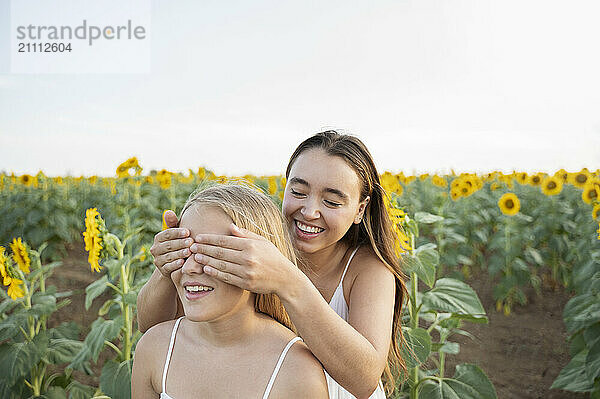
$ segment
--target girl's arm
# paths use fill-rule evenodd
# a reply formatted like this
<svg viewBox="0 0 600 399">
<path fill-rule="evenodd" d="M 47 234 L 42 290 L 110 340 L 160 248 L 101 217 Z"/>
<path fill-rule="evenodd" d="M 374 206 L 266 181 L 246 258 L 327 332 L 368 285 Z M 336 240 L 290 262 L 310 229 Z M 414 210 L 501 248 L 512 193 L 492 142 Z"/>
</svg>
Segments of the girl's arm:
<svg viewBox="0 0 600 399">
<path fill-rule="evenodd" d="M 164 215 L 164 221 L 168 228 L 156 234 L 153 245 L 150 250 L 154 258 L 155 269 L 149 281 L 143 286 L 138 295 L 137 302 L 137 317 L 139 330 L 144 332 L 154 325 L 167 320 L 171 320 L 183 314 L 182 307 L 178 299 L 176 291 L 170 277 L 171 272 L 183 266 L 183 259 L 191 255 L 188 247 L 194 242 L 189 236 L 189 230 L 181 228 L 176 228 L 178 221 L 174 212 L 168 210 Z"/>
<path fill-rule="evenodd" d="M 153 355 L 153 348 L 154 346 L 148 336 L 143 335 L 136 346 L 132 371 L 131 382 L 131 387 L 132 399 L 156 398 L 159 396 L 153 387 L 152 380 L 152 372 L 156 359 Z"/>
<path fill-rule="evenodd" d="M 394 277 L 380 261 L 364 261 L 352 286 L 349 299 L 349 319 L 347 323 L 333 311 L 303 272 L 299 279 L 290 284 L 285 291 L 278 293 L 293 323 L 309 348 L 322 364 L 327 372 L 344 388 L 358 398 L 368 398 L 376 388 L 385 367 L 391 340 L 391 335 L 394 306 Z"/>
<path fill-rule="evenodd" d="M 137 314 L 138 328 L 141 332 L 145 332 L 151 327 L 161 322 L 174 319 L 183 314 L 181 303 L 179 301 L 176 289 L 170 277 L 166 277 L 156 269 L 155 269 L 150 279 L 141 289 L 137 298 Z"/>
</svg>

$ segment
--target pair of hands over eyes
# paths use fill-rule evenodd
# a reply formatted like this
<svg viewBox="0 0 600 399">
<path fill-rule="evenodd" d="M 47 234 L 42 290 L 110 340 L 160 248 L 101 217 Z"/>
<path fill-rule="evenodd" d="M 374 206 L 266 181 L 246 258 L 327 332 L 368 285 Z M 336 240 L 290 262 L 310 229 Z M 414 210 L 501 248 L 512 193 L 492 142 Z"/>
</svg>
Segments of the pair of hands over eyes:
<svg viewBox="0 0 600 399">
<path fill-rule="evenodd" d="M 163 217 L 168 228 L 156 234 L 150 251 L 154 257 L 154 264 L 162 275 L 170 279 L 170 273 L 182 267 L 186 258 L 193 255 L 195 261 L 204 265 L 204 272 L 212 277 L 255 293 L 273 293 L 280 294 L 280 288 L 285 286 L 297 268 L 267 239 L 245 229 L 239 228 L 232 223 L 229 229 L 234 236 L 209 234 L 200 234 L 191 238 L 189 230 L 176 227 L 178 223 L 177 217 L 173 211 L 166 211 Z"/>
</svg>

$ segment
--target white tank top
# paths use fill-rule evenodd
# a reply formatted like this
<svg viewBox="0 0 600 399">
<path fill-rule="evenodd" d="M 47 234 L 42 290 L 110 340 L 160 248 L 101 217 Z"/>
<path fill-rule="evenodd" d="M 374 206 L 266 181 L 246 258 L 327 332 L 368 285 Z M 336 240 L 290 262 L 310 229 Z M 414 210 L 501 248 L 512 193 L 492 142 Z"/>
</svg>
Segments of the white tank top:
<svg viewBox="0 0 600 399">
<path fill-rule="evenodd" d="M 160 396 L 160 399 L 174 399 L 166 393 L 166 383 L 167 373 L 175 341 L 176 332 L 181 321 L 185 316 L 183 316 L 178 319 L 174 325 L 172 332 L 167 355 L 163 369 L 162 384 Z M 279 370 L 288 351 L 293 344 L 298 341 L 302 341 L 301 337 L 293 337 L 287 344 L 280 356 L 266 388 L 262 398 L 267 399 Z"/>
<path fill-rule="evenodd" d="M 342 318 L 346 321 L 348 321 L 348 306 L 344 297 L 343 290 L 343 281 L 349 265 L 359 247 L 357 247 L 350 256 L 343 272 L 340 282 L 335 291 L 328 305 Z M 325 371 L 328 388 L 329 396 L 330 399 L 355 399 L 355 397 L 341 386 Z M 376 389 L 368 399 L 386 399 L 381 380 L 380 380 Z"/>
</svg>

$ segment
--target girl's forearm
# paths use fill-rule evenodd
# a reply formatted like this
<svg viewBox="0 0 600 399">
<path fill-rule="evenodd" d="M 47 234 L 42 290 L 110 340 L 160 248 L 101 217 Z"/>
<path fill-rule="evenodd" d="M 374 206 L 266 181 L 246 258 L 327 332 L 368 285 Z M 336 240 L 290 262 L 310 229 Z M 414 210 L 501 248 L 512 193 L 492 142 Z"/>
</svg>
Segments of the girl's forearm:
<svg viewBox="0 0 600 399">
<path fill-rule="evenodd" d="M 348 391 L 358 398 L 368 398 L 376 388 L 382 373 L 383 369 L 380 365 L 379 356 L 374 346 L 362 335 L 338 315 L 327 303 L 313 284 L 302 272 L 298 271 L 297 279 L 286 287 L 285 291 L 278 295 L 281 299 L 289 316 L 306 344 L 315 356 L 322 364 L 329 375 Z"/>
<path fill-rule="evenodd" d="M 159 271 L 155 269 L 151 277 L 139 292 L 137 299 L 137 313 L 138 329 L 142 332 L 159 323 L 164 321 L 171 320 L 176 317 L 177 311 L 177 293 L 171 279 L 164 277 Z"/>
</svg>

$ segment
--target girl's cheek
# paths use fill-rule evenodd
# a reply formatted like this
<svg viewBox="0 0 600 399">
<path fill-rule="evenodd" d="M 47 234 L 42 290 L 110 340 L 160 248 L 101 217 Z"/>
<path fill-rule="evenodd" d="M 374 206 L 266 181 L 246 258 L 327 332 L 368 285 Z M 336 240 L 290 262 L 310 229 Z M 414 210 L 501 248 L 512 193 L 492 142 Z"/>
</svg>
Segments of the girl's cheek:
<svg viewBox="0 0 600 399">
<path fill-rule="evenodd" d="M 174 284 L 179 284 L 179 283 L 181 279 L 182 272 L 181 268 L 176 270 L 171 273 L 171 280 L 172 280 Z"/>
</svg>

